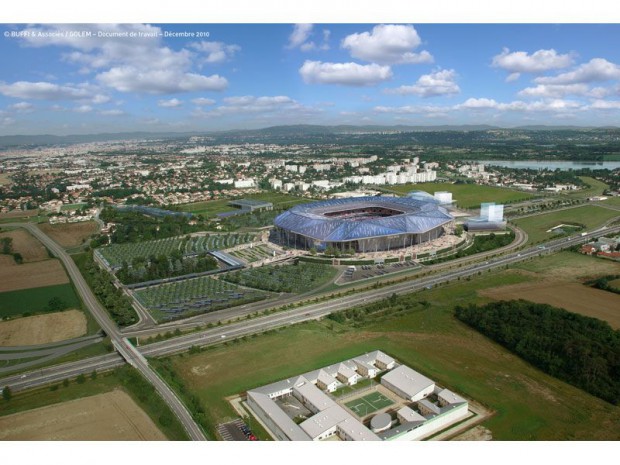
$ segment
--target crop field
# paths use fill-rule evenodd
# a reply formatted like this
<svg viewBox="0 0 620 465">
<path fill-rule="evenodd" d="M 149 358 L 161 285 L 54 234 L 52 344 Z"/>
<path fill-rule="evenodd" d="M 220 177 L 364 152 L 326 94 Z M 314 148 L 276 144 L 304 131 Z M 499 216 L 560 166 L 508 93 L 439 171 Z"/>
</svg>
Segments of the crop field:
<svg viewBox="0 0 620 465">
<path fill-rule="evenodd" d="M 519 270 L 506 270 L 399 298 L 393 303 L 385 302 L 383 309 L 396 311 L 389 316 L 380 315 L 355 324 L 341 324 L 329 319 L 305 323 L 235 343 L 231 342 L 193 355 L 175 356 L 162 360 L 185 385 L 187 389 L 209 408 L 206 413 L 209 422 L 214 425 L 235 413 L 225 397 L 378 349 L 456 392 L 483 403 L 496 413 L 483 424 L 497 440 L 619 440 L 620 407 L 614 406 L 561 381 L 545 374 L 458 321 L 453 314 L 453 306 L 489 302 L 487 298 L 478 296 L 479 290 L 540 279 L 539 275 L 524 273 Z"/>
<path fill-rule="evenodd" d="M 606 321 L 615 329 L 620 329 L 620 295 L 610 292 L 593 288 L 576 282 L 538 281 L 534 283 L 525 283 L 498 287 L 482 291 L 481 295 L 497 300 L 511 300 L 522 299 L 534 302 L 547 304 L 565 309 L 572 312 Z"/>
<path fill-rule="evenodd" d="M 566 251 L 561 252 L 513 265 L 513 268 L 527 272 L 534 273 L 542 278 L 553 279 L 560 281 L 565 281 L 569 279 L 577 280 L 581 282 L 594 279 L 601 276 L 619 274 L 620 264 L 609 260 L 604 260 L 574 252 Z"/>
<path fill-rule="evenodd" d="M 81 303 L 71 284 L 62 284 L 50 286 L 33 288 L 29 289 L 5 292 L 0 293 L 0 317 L 13 316 L 53 311 L 49 306 L 50 300 L 54 298 L 60 299 L 67 308 L 81 308 Z"/>
<path fill-rule="evenodd" d="M 7 416 L 0 417 L 0 440 L 16 441 L 21 440 L 60 440 L 64 441 L 87 440 L 131 441 L 140 440 L 166 440 L 165 436 L 151 419 L 134 401 L 126 392 L 117 389 L 113 391 L 73 400 Z"/>
<path fill-rule="evenodd" d="M 98 230 L 97 222 L 91 221 L 86 222 L 70 223 L 53 225 L 46 223 L 38 226 L 42 231 L 63 247 L 68 248 L 76 247 L 80 245 Z"/>
<path fill-rule="evenodd" d="M 22 255 L 24 263 L 45 260 L 50 258 L 46 249 L 41 242 L 40 242 L 26 230 L 20 228 L 15 230 L 0 233 L 0 238 L 4 238 L 7 237 L 12 238 L 12 250 Z"/>
<path fill-rule="evenodd" d="M 76 310 L 69 310 L 67 311 L 38 315 L 0 322 L 0 346 L 14 346 L 43 344 L 61 341 L 85 335 L 87 331 L 87 321 L 83 312 Z"/>
<path fill-rule="evenodd" d="M 586 229 L 595 228 L 601 225 L 610 219 L 620 215 L 619 211 L 612 210 L 601 207 L 592 205 L 588 206 L 584 206 L 518 219 L 513 222 L 518 226 L 527 232 L 529 237 L 528 242 L 533 243 L 550 240 L 558 235 L 547 231 L 561 224 L 581 224 L 585 225 Z"/>
<path fill-rule="evenodd" d="M 452 193 L 458 207 L 465 208 L 479 208 L 481 202 L 487 202 L 506 203 L 527 200 L 534 197 L 534 194 L 513 190 L 508 188 L 504 188 L 485 185 L 469 184 L 433 183 L 419 183 L 385 187 L 385 189 L 399 194 L 404 195 L 414 190 L 421 190 L 432 194 L 438 191 L 447 191 Z"/>
<path fill-rule="evenodd" d="M 259 200 L 273 203 L 274 209 L 289 208 L 295 205 L 312 201 L 311 199 L 303 198 L 298 197 L 283 193 L 271 192 L 264 192 L 266 193 L 250 194 L 234 199 L 227 199 L 198 202 L 183 205 L 179 206 L 182 211 L 190 212 L 196 214 L 201 214 L 207 217 L 211 217 L 215 216 L 219 213 L 230 211 L 236 208 L 227 204 L 232 200 L 246 199 L 251 200 Z"/>
<path fill-rule="evenodd" d="M 185 255 L 189 255 L 201 253 L 214 250 L 220 250 L 256 240 L 257 235 L 253 233 L 232 233 L 230 234 L 215 234 L 192 237 L 188 239 L 184 236 L 134 243 L 115 244 L 97 249 L 103 258 L 113 267 L 120 267 L 124 260 L 131 264 L 132 259 L 139 257 L 146 258 L 151 256 L 170 255 L 173 251 L 178 251 Z"/>
<path fill-rule="evenodd" d="M 35 288 L 46 286 L 69 283 L 69 279 L 61 263 L 58 259 L 52 259 L 16 265 L 12 257 L 6 256 L 0 256 L 0 292 L 4 292 Z"/>
<path fill-rule="evenodd" d="M 204 276 L 196 278 L 150 287 L 135 291 L 134 296 L 141 304 L 145 306 L 158 321 L 163 321 L 200 313 L 205 313 L 225 308 L 236 306 L 263 299 L 267 297 L 265 293 L 250 289 L 246 289 L 208 276 Z"/>
<path fill-rule="evenodd" d="M 221 276 L 221 279 L 245 286 L 275 292 L 300 293 L 312 290 L 330 281 L 335 277 L 337 270 L 331 266 L 300 261 L 295 264 L 289 265 L 270 265 L 230 272 Z"/>
<path fill-rule="evenodd" d="M 620 291 L 620 278 L 610 281 L 608 283 L 611 288 Z"/>
<path fill-rule="evenodd" d="M 243 260 L 247 263 L 251 263 L 262 260 L 274 257 L 275 256 L 283 255 L 283 252 L 281 252 L 268 246 L 267 244 L 258 244 L 260 245 L 245 248 L 231 252 L 229 253 L 232 255 Z"/>
</svg>

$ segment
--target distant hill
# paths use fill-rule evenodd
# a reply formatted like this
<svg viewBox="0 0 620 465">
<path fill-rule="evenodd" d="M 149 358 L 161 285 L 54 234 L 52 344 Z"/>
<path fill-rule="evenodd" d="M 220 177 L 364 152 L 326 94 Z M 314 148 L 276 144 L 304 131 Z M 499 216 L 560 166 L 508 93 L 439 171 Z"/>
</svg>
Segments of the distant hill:
<svg viewBox="0 0 620 465">
<path fill-rule="evenodd" d="M 353 125 L 281 125 L 258 129 L 239 129 L 222 131 L 164 132 L 130 132 L 72 135 L 59 136 L 55 135 L 20 135 L 0 136 L 0 148 L 37 146 L 44 145 L 63 145 L 107 141 L 134 140 L 148 140 L 186 138 L 193 136 L 210 136 L 216 139 L 249 138 L 273 138 L 280 140 L 290 137 L 306 137 L 318 136 L 319 138 L 331 135 L 356 134 L 375 134 L 401 132 L 439 132 L 443 131 L 468 132 L 497 130 L 516 131 L 545 131 L 572 130 L 577 131 L 618 130 L 618 127 L 547 126 L 541 125 L 522 126 L 513 128 L 504 128 L 488 125 L 452 125 L 416 126 L 396 125 L 392 126 L 370 125 L 357 126 Z"/>
</svg>

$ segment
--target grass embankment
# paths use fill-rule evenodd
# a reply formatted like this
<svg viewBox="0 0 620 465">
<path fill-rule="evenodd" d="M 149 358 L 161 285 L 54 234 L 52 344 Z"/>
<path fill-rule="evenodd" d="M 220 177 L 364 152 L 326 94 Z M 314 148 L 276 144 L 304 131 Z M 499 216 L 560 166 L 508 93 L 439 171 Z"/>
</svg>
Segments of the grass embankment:
<svg viewBox="0 0 620 465">
<path fill-rule="evenodd" d="M 542 372 L 460 322 L 454 316 L 454 307 L 459 304 L 489 302 L 478 295 L 477 290 L 541 279 L 538 275 L 508 270 L 401 297 L 395 297 L 375 304 L 377 312 L 370 315 L 358 310 L 344 314 L 342 323 L 328 319 L 318 322 L 310 322 L 219 346 L 197 353 L 176 356 L 163 360 L 189 392 L 203 405 L 209 405 L 204 417 L 212 428 L 224 418 L 236 416 L 224 397 L 242 393 L 249 389 L 337 362 L 376 349 L 383 350 L 441 384 L 495 409 L 496 414 L 483 424 L 493 432 L 494 439 L 519 440 L 620 439 L 620 433 L 616 426 L 620 420 L 620 409 Z"/>
</svg>

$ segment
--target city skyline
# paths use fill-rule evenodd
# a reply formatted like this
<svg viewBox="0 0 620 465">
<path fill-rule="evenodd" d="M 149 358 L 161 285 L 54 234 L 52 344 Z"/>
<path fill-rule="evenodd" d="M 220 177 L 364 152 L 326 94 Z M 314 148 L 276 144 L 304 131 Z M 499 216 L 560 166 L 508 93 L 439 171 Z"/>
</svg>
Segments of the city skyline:
<svg viewBox="0 0 620 465">
<path fill-rule="evenodd" d="M 70 134 L 129 131 L 201 131 L 259 128 L 278 124 L 429 125 L 488 124 L 507 127 L 538 124 L 557 125 L 607 126 L 620 124 L 620 52 L 613 46 L 620 34 L 619 25 L 597 24 L 383 24 L 207 24 L 3 25 L 0 53 L 9 58 L 0 73 L 0 135 L 25 134 Z"/>
</svg>

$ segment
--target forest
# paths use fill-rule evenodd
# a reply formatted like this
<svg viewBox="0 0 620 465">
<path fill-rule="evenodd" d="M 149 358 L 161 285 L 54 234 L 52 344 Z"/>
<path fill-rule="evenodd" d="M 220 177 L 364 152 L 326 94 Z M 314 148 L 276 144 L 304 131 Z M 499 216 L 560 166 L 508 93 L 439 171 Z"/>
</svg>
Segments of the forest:
<svg viewBox="0 0 620 465">
<path fill-rule="evenodd" d="M 611 403 L 617 405 L 620 400 L 620 331 L 612 329 L 607 323 L 597 319 L 580 315 L 547 305 L 520 300 L 494 302 L 483 305 L 456 306 L 455 314 L 458 319 L 505 347 L 536 367 L 547 373 Z"/>
</svg>

